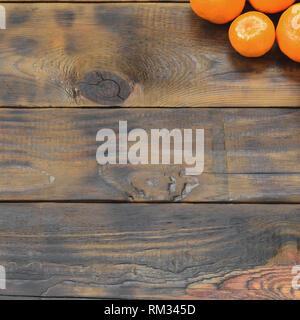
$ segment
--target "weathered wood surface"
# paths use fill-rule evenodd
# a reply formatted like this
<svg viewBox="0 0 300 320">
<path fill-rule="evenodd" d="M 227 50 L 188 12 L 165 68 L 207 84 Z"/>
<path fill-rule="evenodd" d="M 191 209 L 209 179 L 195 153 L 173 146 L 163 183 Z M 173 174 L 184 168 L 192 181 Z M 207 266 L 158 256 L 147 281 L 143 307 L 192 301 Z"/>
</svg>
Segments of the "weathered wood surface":
<svg viewBox="0 0 300 320">
<path fill-rule="evenodd" d="M 5 266 L 7 271 L 7 290 L 0 293 L 4 295 L 14 295 L 44 297 L 65 297 L 134 298 L 183 298 L 234 299 L 300 299 L 300 291 L 292 290 L 292 267 L 296 264 L 300 264 L 300 205 L 290 205 L 154 204 L 2 204 L 0 206 L 0 264 Z"/>
<path fill-rule="evenodd" d="M 199 19 L 192 11 L 188 3 L 124 4 L 54 4 L 4 4 L 7 11 L 7 30 L 0 30 L 0 106 L 90 106 L 185 107 L 218 106 L 225 107 L 300 106 L 300 79 L 299 66 L 282 55 L 277 47 L 270 53 L 261 59 L 245 59 L 233 51 L 227 38 L 228 25 L 217 26 Z"/>
<path fill-rule="evenodd" d="M 300 109 L 295 108 L 149 109 L 9 109 L 4 107 L 108 107 L 112 106 L 147 107 L 300 107 L 300 81 L 299 66 L 285 58 L 276 47 L 264 58 L 253 60 L 243 59 L 231 49 L 227 39 L 228 26 L 215 26 L 197 18 L 186 3 L 120 4 L 4 4 L 7 12 L 7 30 L 0 30 L 0 153 L 0 201 L 119 201 L 246 202 L 250 204 L 204 204 L 30 203 L 0 203 L 0 262 L 7 270 L 7 291 L 0 290 L 0 298 L 127 298 L 226 299 L 300 299 L 300 291 L 292 289 L 292 267 L 300 263 L 300 204 L 251 204 L 255 202 L 300 203 Z M 205 128 L 205 170 L 201 176 L 183 176 L 184 166 L 98 165 L 95 158 L 97 146 L 96 133 L 100 128 L 111 128 L 117 131 L 119 120 L 128 120 L 129 129 L 180 128 Z"/>
<path fill-rule="evenodd" d="M 37 3 L 45 3 L 43 2 L 49 3 L 53 3 L 51 2 L 57 3 L 61 2 L 66 3 L 78 3 L 76 2 L 82 3 L 86 2 L 93 3 L 105 3 L 107 2 L 112 3 L 117 2 L 117 3 L 121 2 L 130 3 L 142 2 L 157 3 L 167 3 L 172 2 L 189 3 L 189 0 L 38 0 Z M 19 3 L 34 2 L 31 0 L 5 0 L 5 3 L 9 3 L 12 2 L 16 3 L 21 2 Z"/>
<path fill-rule="evenodd" d="M 0 109 L 0 200 L 111 200 L 134 201 L 187 201 L 300 202 L 300 109 L 272 109 L 268 108 L 254 109 L 133 109 L 103 109 Z M 96 150 L 102 144 L 96 141 L 96 135 L 99 129 L 110 128 L 118 133 L 119 120 L 128 120 L 128 131 L 137 128 L 144 128 L 150 137 L 150 130 L 163 128 L 172 129 L 178 128 L 205 129 L 205 162 L 203 175 L 195 176 L 183 175 L 186 165 L 98 165 L 96 158 Z"/>
</svg>

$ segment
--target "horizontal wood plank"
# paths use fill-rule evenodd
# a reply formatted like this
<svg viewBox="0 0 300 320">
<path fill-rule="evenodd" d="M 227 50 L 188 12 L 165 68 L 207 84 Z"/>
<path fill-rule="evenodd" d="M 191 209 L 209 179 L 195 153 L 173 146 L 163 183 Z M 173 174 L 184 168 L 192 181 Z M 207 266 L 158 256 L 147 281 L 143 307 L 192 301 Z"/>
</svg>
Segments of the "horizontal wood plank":
<svg viewBox="0 0 300 320">
<path fill-rule="evenodd" d="M 124 4 L 39 4 L 3 4 L 7 12 L 7 29 L 0 32 L 0 106 L 44 107 L 49 106 L 107 106 L 156 107 L 223 107 L 300 106 L 300 79 L 299 66 L 280 53 L 279 49 L 275 46 L 271 53 L 260 59 L 246 59 L 234 52 L 229 43 L 227 33 L 229 25 L 217 26 L 209 23 L 197 17 L 192 11 L 188 3 Z"/>
<path fill-rule="evenodd" d="M 38 3 L 45 3 L 43 2 L 49 3 L 53 3 L 51 2 L 57 3 L 61 2 L 66 3 L 82 3 L 86 2 L 93 3 L 115 3 L 113 2 L 119 3 L 123 3 L 121 2 L 128 3 L 144 2 L 155 3 L 168 3 L 172 2 L 189 3 L 189 0 L 39 0 Z M 6 0 L 5 3 L 9 3 L 12 2 L 16 3 L 21 2 L 19 3 L 34 2 L 31 0 Z"/>
<path fill-rule="evenodd" d="M 0 294 L 42 297 L 66 297 L 130 298 L 225 299 L 300 299 L 300 291 L 292 290 L 292 267 L 300 262 L 300 205 L 275 205 L 167 204 L 2 204 L 0 206 L 0 264 L 6 267 L 7 279 L 7 289 Z"/>
<path fill-rule="evenodd" d="M 268 108 L 254 109 L 167 109 L 121 109 L 0 109 L 0 200 L 88 200 L 111 201 L 156 201 L 221 202 L 300 202 L 300 109 L 272 109 Z M 128 121 L 128 131 L 137 128 L 145 129 L 151 139 L 150 129 L 204 129 L 205 139 L 205 157 L 204 172 L 197 176 L 188 176 L 184 174 L 185 164 L 179 165 L 161 165 L 149 165 L 117 164 L 99 165 L 96 160 L 96 152 L 101 143 L 96 141 L 96 135 L 99 129 L 110 128 L 118 134 L 120 120 Z M 149 155 L 151 150 L 149 141 Z"/>
</svg>

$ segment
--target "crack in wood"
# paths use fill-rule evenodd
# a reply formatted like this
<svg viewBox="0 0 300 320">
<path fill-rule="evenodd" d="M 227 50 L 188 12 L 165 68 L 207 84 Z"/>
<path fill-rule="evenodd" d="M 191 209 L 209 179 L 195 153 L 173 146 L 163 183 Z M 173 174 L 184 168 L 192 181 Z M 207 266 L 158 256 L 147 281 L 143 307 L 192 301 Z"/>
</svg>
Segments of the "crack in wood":
<svg viewBox="0 0 300 320">
<path fill-rule="evenodd" d="M 131 87 L 128 82 L 117 75 L 113 73 L 104 71 L 92 71 L 85 76 L 79 83 L 79 89 L 81 94 L 88 99 L 97 103 L 105 105 L 116 104 L 122 104 L 129 96 L 131 92 Z"/>
</svg>

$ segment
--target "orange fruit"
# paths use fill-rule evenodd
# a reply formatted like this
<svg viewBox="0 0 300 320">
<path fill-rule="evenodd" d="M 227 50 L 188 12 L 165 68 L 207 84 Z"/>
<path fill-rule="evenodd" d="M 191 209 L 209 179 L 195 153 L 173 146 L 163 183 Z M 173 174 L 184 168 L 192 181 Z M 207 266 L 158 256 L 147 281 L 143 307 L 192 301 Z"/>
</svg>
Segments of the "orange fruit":
<svg viewBox="0 0 300 320">
<path fill-rule="evenodd" d="M 244 56 L 249 57 L 259 57 L 263 55 L 269 51 L 272 47 L 275 41 L 275 28 L 273 23 L 268 16 L 260 12 L 250 11 L 240 16 L 233 21 L 230 27 L 229 32 L 229 38 L 232 45 L 237 52 Z"/>
<path fill-rule="evenodd" d="M 300 62 L 300 4 L 295 4 L 285 11 L 282 15 L 278 23 L 276 31 L 276 35 L 278 44 L 282 52 L 288 56 L 288 57 L 297 62 Z"/>
<path fill-rule="evenodd" d="M 254 8 L 259 11 L 267 13 L 275 13 L 280 12 L 286 9 L 290 6 L 296 1 L 294 0 L 249 0 L 249 1 Z"/>
<path fill-rule="evenodd" d="M 217 24 L 224 24 L 231 21 L 239 15 L 240 15 L 244 8 L 246 0 L 190 0 L 190 3 L 193 10 L 197 15 L 204 19 Z"/>
</svg>

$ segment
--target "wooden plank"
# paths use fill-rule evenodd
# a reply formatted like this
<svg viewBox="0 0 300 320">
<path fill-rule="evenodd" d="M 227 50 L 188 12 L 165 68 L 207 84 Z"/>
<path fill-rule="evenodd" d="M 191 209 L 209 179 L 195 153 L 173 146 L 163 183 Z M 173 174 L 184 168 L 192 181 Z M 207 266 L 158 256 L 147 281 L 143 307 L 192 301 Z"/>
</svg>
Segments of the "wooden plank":
<svg viewBox="0 0 300 320">
<path fill-rule="evenodd" d="M 94 1 L 88 0 L 42 0 L 37 1 L 40 3 L 44 3 L 44 2 L 48 3 L 57 2 L 72 3 L 83 2 L 81 3 L 88 2 L 99 3 L 103 3 L 110 2 L 108 3 L 121 2 L 132 3 L 141 2 L 158 3 L 156 2 L 167 3 L 172 2 L 189 3 L 189 0 L 92 0 Z M 20 2 L 21 3 L 32 2 L 32 0 L 6 0 L 5 3 L 15 2 L 16 3 Z"/>
<path fill-rule="evenodd" d="M 185 107 L 221 107 L 300 106 L 300 77 L 297 64 L 284 57 L 276 46 L 270 54 L 260 59 L 245 59 L 233 51 L 227 39 L 228 25 L 222 26 L 213 25 L 200 19 L 192 12 L 188 3 L 124 4 L 39 4 L 4 4 L 7 11 L 7 30 L 1 30 L 0 53 L 0 106 L 73 106 Z"/>
<path fill-rule="evenodd" d="M 292 267 L 300 263 L 299 243 L 300 239 L 300 205 L 284 205 L 158 204 L 2 204 L 0 206 L 0 264 L 6 267 L 7 279 L 7 289 L 0 292 L 4 295 L 16 295 L 42 297 L 66 297 L 132 298 L 223 299 L 300 299 L 300 291 L 292 290 Z"/>
<path fill-rule="evenodd" d="M 266 202 L 300 202 L 300 109 L 272 109 L 268 108 L 254 109 L 187 109 L 137 109 L 113 109 L 0 109 L 0 200 L 78 200 L 133 201 L 181 201 L 196 202 L 201 201 Z M 96 135 L 99 129 L 110 128 L 118 134 L 119 119 L 128 121 L 128 131 L 137 128 L 143 128 L 150 135 L 150 129 L 205 129 L 205 157 L 204 172 L 198 176 L 188 176 L 184 174 L 185 165 L 151 165 L 118 165 L 109 164 L 101 166 L 96 162 L 96 152 L 101 143 L 96 141 Z"/>
</svg>

